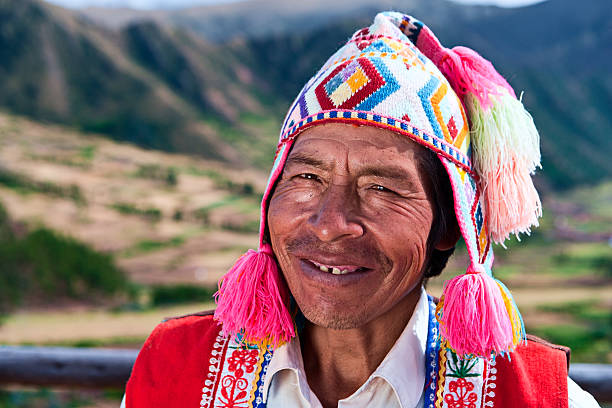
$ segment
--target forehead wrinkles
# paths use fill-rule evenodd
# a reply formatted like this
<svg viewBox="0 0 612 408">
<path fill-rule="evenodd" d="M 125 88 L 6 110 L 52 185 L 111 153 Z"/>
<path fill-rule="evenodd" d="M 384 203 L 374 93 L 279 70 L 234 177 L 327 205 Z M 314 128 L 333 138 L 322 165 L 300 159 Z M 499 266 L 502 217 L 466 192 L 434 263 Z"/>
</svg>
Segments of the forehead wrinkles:
<svg viewBox="0 0 612 408">
<path fill-rule="evenodd" d="M 370 165 L 380 165 L 382 166 L 390 164 L 396 165 L 405 165 L 413 161 L 416 157 L 417 151 L 409 145 L 390 143 L 386 144 L 376 144 L 371 142 L 358 140 L 354 144 L 359 148 L 352 150 L 351 155 L 354 159 L 354 164 L 362 164 L 367 163 Z"/>
<path fill-rule="evenodd" d="M 345 138 L 306 137 L 302 139 L 298 139 L 288 158 L 288 164 L 295 163 L 312 164 L 327 170 L 332 170 L 339 175 L 348 175 L 352 173 L 357 173 L 364 167 L 388 166 L 389 165 L 405 167 L 417 166 L 413 161 L 417 158 L 419 146 L 410 146 L 414 143 L 402 136 L 389 132 L 389 134 L 369 140 L 349 136 Z M 390 135 L 405 139 L 399 141 Z"/>
</svg>

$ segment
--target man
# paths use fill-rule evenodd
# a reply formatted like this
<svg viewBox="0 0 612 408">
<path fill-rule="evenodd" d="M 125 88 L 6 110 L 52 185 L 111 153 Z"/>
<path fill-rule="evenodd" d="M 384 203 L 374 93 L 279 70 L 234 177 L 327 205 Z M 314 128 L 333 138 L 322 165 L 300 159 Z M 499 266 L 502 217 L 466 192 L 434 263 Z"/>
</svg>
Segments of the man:
<svg viewBox="0 0 612 408">
<path fill-rule="evenodd" d="M 141 350 L 126 391 L 126 407 L 343 407 L 592 407 L 598 404 L 567 378 L 567 354 L 563 348 L 525 337 L 520 315 L 506 287 L 491 276 L 493 257 L 490 239 L 502 243 L 509 235 L 528 231 L 542 211 L 530 175 L 539 164 L 538 135 L 531 119 L 506 83 L 487 61 L 467 48 L 444 49 L 428 28 L 410 16 L 389 12 L 379 14 L 371 27 L 358 31 L 303 88 L 284 121 L 277 154 L 263 202 L 259 250 L 245 254 L 221 281 L 214 318 L 205 314 L 173 319 L 158 326 Z M 466 274 L 449 281 L 439 302 L 428 297 L 422 287 L 425 280 L 440 273 L 460 236 L 465 240 L 470 260 Z"/>
</svg>

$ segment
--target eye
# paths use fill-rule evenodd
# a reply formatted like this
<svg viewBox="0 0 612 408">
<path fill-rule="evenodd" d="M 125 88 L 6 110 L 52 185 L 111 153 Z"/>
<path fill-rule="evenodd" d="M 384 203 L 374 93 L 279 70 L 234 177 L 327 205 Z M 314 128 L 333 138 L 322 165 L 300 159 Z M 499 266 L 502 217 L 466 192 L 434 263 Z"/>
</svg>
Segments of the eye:
<svg viewBox="0 0 612 408">
<path fill-rule="evenodd" d="M 372 185 L 371 188 L 372 189 L 378 192 L 391 193 L 395 193 L 394 191 L 387 188 L 381 185 L 375 184 L 376 185 Z"/>
<path fill-rule="evenodd" d="M 299 178 L 301 178 L 307 180 L 318 181 L 319 179 L 319 177 L 314 174 L 310 173 L 303 173 L 296 176 Z"/>
</svg>

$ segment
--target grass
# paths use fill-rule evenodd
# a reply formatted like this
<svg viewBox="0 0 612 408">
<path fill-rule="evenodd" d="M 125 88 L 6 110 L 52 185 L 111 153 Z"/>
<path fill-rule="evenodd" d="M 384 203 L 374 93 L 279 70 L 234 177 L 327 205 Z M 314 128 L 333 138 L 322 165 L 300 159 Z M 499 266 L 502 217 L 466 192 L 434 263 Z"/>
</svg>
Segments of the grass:
<svg viewBox="0 0 612 408">
<path fill-rule="evenodd" d="M 214 309 L 212 298 L 213 288 L 194 294 L 190 293 L 190 297 L 197 297 L 197 302 L 187 302 L 183 290 L 177 290 L 173 284 L 156 290 L 159 306 L 153 306 L 152 287 L 144 287 L 137 302 L 122 305 L 125 307 L 91 307 L 86 309 L 64 310 L 38 310 L 22 311 L 7 317 L 0 329 L 0 342 L 4 344 L 16 345 L 105 346 L 137 347 L 148 336 L 155 326 L 168 317 L 179 316 L 199 311 Z"/>
<path fill-rule="evenodd" d="M 162 218 L 162 213 L 160 209 L 153 207 L 139 207 L 131 203 L 123 202 L 119 202 L 110 205 L 110 207 L 123 214 L 130 215 L 135 215 L 140 216 L 148 220 L 153 222 L 158 221 Z"/>
<path fill-rule="evenodd" d="M 565 318 L 566 323 L 557 325 L 547 325 L 531 328 L 532 332 L 554 343 L 566 345 L 572 349 L 572 357 L 574 361 L 597 363 L 607 362 L 612 364 L 612 310 L 602 302 L 587 300 L 578 302 L 543 305 L 538 306 L 539 311 L 557 314 Z"/>
<path fill-rule="evenodd" d="M 571 356 L 573 362 L 592 363 L 605 363 L 612 364 L 612 359 L 610 355 L 612 352 L 612 345 L 609 338 L 602 337 L 599 331 L 576 324 L 559 325 L 543 326 L 529 329 L 530 332 L 553 343 L 570 347 L 572 353 Z"/>
<path fill-rule="evenodd" d="M 47 388 L 42 388 L 37 390 L 0 390 L 0 407 L 5 408 L 44 407 L 71 408 L 84 407 L 90 404 L 90 400 L 81 396 L 76 393 L 72 393 L 68 395 L 61 395 Z"/>
<path fill-rule="evenodd" d="M 560 279 L 584 277 L 606 280 L 612 277 L 612 252 L 607 242 L 563 242 L 547 237 L 548 231 L 541 231 L 529 237 L 524 237 L 520 243 L 513 239 L 506 242 L 507 249 L 495 246 L 495 257 L 494 274 L 503 279 L 520 277 L 527 278 L 533 274 L 554 276 Z"/>
<path fill-rule="evenodd" d="M 192 303 L 197 302 L 212 301 L 216 288 L 214 289 L 192 285 L 179 284 L 177 285 L 157 285 L 150 288 L 150 306 L 155 307 L 177 304 Z"/>
<path fill-rule="evenodd" d="M 558 253 L 552 256 L 552 262 L 555 266 L 558 273 L 570 275 L 575 275 L 594 274 L 608 278 L 612 278 L 612 252 L 606 243 L 588 244 L 577 245 L 575 244 L 563 249 Z"/>
<path fill-rule="evenodd" d="M 112 336 L 114 337 L 102 338 L 85 338 L 74 340 L 65 340 L 31 343 L 33 342 L 23 342 L 19 344 L 22 346 L 34 346 L 57 347 L 91 348 L 99 348 L 120 347 L 131 348 L 140 347 L 146 339 L 146 336 Z"/>
<path fill-rule="evenodd" d="M 98 403 L 103 401 L 106 404 L 112 404 L 118 407 L 123 394 L 123 390 L 56 390 L 42 387 L 35 389 L 8 389 L 4 390 L 0 389 L 0 408 L 70 408 L 91 407 L 98 406 Z"/>
<path fill-rule="evenodd" d="M 121 256 L 126 257 L 134 256 L 134 255 L 156 251 L 162 249 L 181 246 L 187 239 L 183 236 L 176 236 L 166 240 L 143 240 L 138 242 L 129 248 L 123 251 L 122 252 Z"/>
<path fill-rule="evenodd" d="M 254 187 L 251 183 L 247 182 L 244 183 L 236 182 L 219 172 L 212 169 L 202 169 L 192 166 L 190 166 L 183 170 L 189 174 L 206 177 L 213 181 L 215 187 L 241 196 L 258 198 L 260 202 L 263 193 L 256 192 Z"/>
<path fill-rule="evenodd" d="M 26 176 L 15 173 L 7 169 L 0 167 L 0 184 L 12 189 L 23 194 L 34 193 L 39 193 L 58 198 L 67 198 L 80 205 L 86 205 L 86 200 L 78 185 L 73 184 L 66 186 L 59 185 L 48 181 L 40 181 L 34 180 Z"/>
<path fill-rule="evenodd" d="M 30 159 L 37 161 L 43 161 L 55 164 L 59 164 L 64 166 L 75 167 L 83 169 L 89 169 L 91 166 L 91 162 L 80 157 L 58 157 L 53 155 L 49 155 L 31 154 L 31 153 L 26 156 Z"/>
<path fill-rule="evenodd" d="M 211 222 L 211 214 L 215 209 L 227 207 L 231 207 L 233 212 L 237 214 L 259 214 L 259 206 L 252 199 L 244 197 L 240 195 L 229 195 L 220 200 L 199 208 L 193 211 L 193 217 L 201 222 L 205 226 L 210 226 Z M 228 220 L 222 222 L 219 226 L 222 229 L 230 231 L 249 233 L 254 233 L 258 232 L 259 224 L 259 220 L 256 216 L 255 219 L 243 222 L 230 221 Z"/>
<path fill-rule="evenodd" d="M 248 234 L 246 233 L 258 233 L 260 225 L 260 220 L 251 220 L 243 223 L 239 223 L 230 221 L 223 222 L 220 227 L 225 230 L 235 232 Z"/>
<path fill-rule="evenodd" d="M 79 148 L 69 154 L 63 151 L 52 154 L 41 154 L 29 152 L 25 155 L 30 159 L 37 161 L 43 161 L 55 164 L 58 164 L 71 167 L 77 167 L 83 169 L 90 169 L 98 146 L 92 145 L 87 145 Z"/>
<path fill-rule="evenodd" d="M 30 231 L 20 237 L 14 236 L 9 216 L 0 204 L 0 279 L 0 312 L 7 312 L 23 302 L 39 302 L 39 297 L 48 302 L 64 297 L 86 299 L 97 296 L 106 296 L 129 291 L 128 281 L 122 270 L 116 267 L 112 256 L 100 253 L 80 242 L 43 227 Z"/>
<path fill-rule="evenodd" d="M 286 113 L 282 110 L 278 115 L 270 114 L 264 116 L 256 114 L 245 112 L 240 115 L 240 125 L 245 128 L 249 134 L 256 136 L 255 138 L 243 138 L 244 149 L 249 153 L 252 163 L 260 169 L 268 169 L 272 164 L 272 159 L 275 155 L 280 128 L 282 123 L 279 119 Z M 254 150 L 253 146 L 258 146 Z"/>
<path fill-rule="evenodd" d="M 93 145 L 89 145 L 82 147 L 79 151 L 79 156 L 83 159 L 87 161 L 91 161 L 94 159 L 97 148 L 97 146 Z"/>
<path fill-rule="evenodd" d="M 134 174 L 135 178 L 136 177 L 160 181 L 164 182 L 167 186 L 176 186 L 178 183 L 178 172 L 176 168 L 171 166 L 169 167 L 163 167 L 157 164 L 145 164 L 139 166 L 138 170 Z"/>
<path fill-rule="evenodd" d="M 240 200 L 241 200 L 241 197 L 236 195 L 229 195 L 220 200 L 209 204 L 196 210 L 196 212 L 202 212 L 207 213 L 215 209 L 223 207 L 234 204 Z"/>
<path fill-rule="evenodd" d="M 566 194 L 561 197 L 561 202 L 579 203 L 583 208 L 584 212 L 594 216 L 598 216 L 607 219 L 608 223 L 607 224 L 608 228 L 612 223 L 612 208 L 609 204 L 612 200 L 612 181 L 607 181 L 595 186 L 579 188 Z"/>
</svg>

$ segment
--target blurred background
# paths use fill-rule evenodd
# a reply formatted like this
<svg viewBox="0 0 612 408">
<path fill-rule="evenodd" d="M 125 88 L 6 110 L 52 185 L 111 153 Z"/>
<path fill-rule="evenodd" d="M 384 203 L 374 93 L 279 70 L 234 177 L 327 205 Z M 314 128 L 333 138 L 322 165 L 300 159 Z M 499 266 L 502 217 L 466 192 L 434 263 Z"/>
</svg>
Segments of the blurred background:
<svg viewBox="0 0 612 408">
<path fill-rule="evenodd" d="M 211 308 L 217 280 L 246 249 L 257 246 L 259 206 L 283 115 L 305 81 L 354 31 L 369 24 L 377 11 L 393 9 L 414 15 L 430 26 L 445 46 L 468 45 L 490 59 L 515 88 L 534 117 L 542 138 L 543 168 L 535 178 L 545 206 L 541 227 L 519 244 L 516 240 L 496 249 L 496 274 L 514 291 L 529 332 L 572 348 L 572 362 L 612 363 L 612 70 L 612 9 L 608 0 L 487 1 L 405 0 L 338 0 L 334 1 L 228 0 L 0 0 L 0 344 L 93 347 L 139 348 L 150 331 L 162 318 Z M 0 390 L 0 407 L 117 407 L 123 390 L 93 391 L 7 388 Z M 429 283 L 430 292 L 440 294 L 443 280 L 464 271 L 467 256 L 461 247 L 442 278 Z"/>
</svg>

